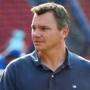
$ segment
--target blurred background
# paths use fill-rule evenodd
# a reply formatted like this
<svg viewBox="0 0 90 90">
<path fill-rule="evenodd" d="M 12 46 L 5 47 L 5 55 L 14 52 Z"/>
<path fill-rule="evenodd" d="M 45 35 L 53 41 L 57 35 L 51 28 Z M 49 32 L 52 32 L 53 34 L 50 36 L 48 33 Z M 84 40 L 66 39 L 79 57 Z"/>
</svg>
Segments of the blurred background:
<svg viewBox="0 0 90 90">
<path fill-rule="evenodd" d="M 71 21 L 70 34 L 67 40 L 66 39 L 66 43 L 69 49 L 74 52 L 88 59 L 90 59 L 90 8 L 90 0 L 0 0 L 0 69 L 4 69 L 9 62 L 14 59 L 27 53 L 31 53 L 34 48 L 32 42 L 30 32 L 31 34 L 31 30 L 30 28 L 32 17 L 32 13 L 30 12 L 30 8 L 34 6 L 38 5 L 42 3 L 49 2 L 55 2 L 64 5 L 70 14 L 71 18 Z"/>
</svg>

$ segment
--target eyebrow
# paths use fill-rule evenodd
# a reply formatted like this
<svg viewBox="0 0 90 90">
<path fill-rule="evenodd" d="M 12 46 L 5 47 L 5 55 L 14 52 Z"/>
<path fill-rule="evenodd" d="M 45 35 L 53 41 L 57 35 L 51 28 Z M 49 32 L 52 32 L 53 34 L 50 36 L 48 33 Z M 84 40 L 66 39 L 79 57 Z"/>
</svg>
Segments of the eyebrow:
<svg viewBox="0 0 90 90">
<path fill-rule="evenodd" d="M 45 25 L 35 25 L 31 24 L 31 26 L 32 28 L 36 26 L 36 27 L 43 28 L 51 28 Z"/>
</svg>

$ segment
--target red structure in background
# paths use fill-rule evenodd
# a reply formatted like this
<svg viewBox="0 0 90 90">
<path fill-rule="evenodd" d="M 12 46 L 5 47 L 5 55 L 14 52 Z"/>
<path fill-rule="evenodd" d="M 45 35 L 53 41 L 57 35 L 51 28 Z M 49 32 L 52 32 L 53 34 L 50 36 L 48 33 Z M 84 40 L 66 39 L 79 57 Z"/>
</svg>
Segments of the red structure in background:
<svg viewBox="0 0 90 90">
<path fill-rule="evenodd" d="M 5 48 L 8 42 L 8 40 L 9 40 L 12 33 L 14 29 L 18 28 L 24 30 L 26 33 L 26 39 L 25 39 L 27 47 L 30 45 L 30 39 L 31 41 L 30 32 L 30 27 L 31 23 L 32 15 L 30 11 L 30 6 L 26 0 L 0 0 L 0 52 L 4 51 Z"/>
<path fill-rule="evenodd" d="M 90 0 L 80 0 L 80 3 L 86 16 L 87 17 L 89 22 L 90 22 Z"/>
<path fill-rule="evenodd" d="M 30 4 L 28 4 L 27 0 L 0 0 L 0 52 L 4 51 L 9 39 L 10 39 L 10 37 L 14 29 L 19 28 L 25 31 L 26 33 L 26 43 L 27 47 L 30 46 L 30 39 L 31 41 L 30 32 L 30 27 L 31 23 L 32 15 L 30 11 Z M 90 6 L 90 0 L 78 0 L 80 1 L 80 5 L 81 5 L 85 14 L 88 19 L 89 22 L 90 20 L 90 8 L 89 10 Z"/>
<path fill-rule="evenodd" d="M 90 23 L 90 0 L 80 0 L 81 7 L 82 7 L 85 14 L 87 18 L 89 25 Z M 90 53 L 89 55 L 88 54 L 86 58 L 89 59 L 90 59 Z M 88 46 L 90 46 L 89 43 Z M 87 51 L 89 51 L 90 52 L 89 50 L 90 50 L 90 49 Z"/>
</svg>

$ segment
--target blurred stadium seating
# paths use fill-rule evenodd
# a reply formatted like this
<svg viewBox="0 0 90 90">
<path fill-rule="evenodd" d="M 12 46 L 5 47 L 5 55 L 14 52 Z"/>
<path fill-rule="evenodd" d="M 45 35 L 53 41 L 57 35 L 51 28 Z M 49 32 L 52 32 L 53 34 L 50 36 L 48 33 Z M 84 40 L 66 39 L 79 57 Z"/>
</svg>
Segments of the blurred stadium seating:
<svg viewBox="0 0 90 90">
<path fill-rule="evenodd" d="M 26 32 L 26 36 L 27 36 L 25 39 L 27 46 L 29 46 L 31 38 L 30 35 L 30 27 L 32 16 L 31 11 L 30 13 L 30 8 L 31 8 L 30 4 L 28 4 L 27 0 L 0 0 L 0 52 L 4 51 L 4 49 L 5 49 L 9 39 L 10 39 L 11 36 L 13 31 L 18 28 L 24 30 Z"/>
<path fill-rule="evenodd" d="M 4 0 L 0 0 L 0 52 L 3 52 L 5 49 L 7 44 L 14 29 L 19 28 L 25 31 L 26 33 L 26 39 L 25 39 L 27 47 L 30 47 L 31 38 L 30 33 L 30 27 L 32 16 L 31 11 L 30 13 L 30 8 L 35 5 L 49 1 L 57 1 L 59 2 L 60 0 Z M 71 34 L 73 35 L 70 35 L 68 40 L 67 41 L 69 48 L 73 51 L 84 56 L 84 57 L 88 57 L 89 59 L 90 55 L 90 48 L 86 50 L 86 46 L 85 48 L 84 45 L 84 44 L 87 44 L 87 43 L 85 43 L 85 38 L 84 33 L 79 30 L 81 29 L 77 24 L 79 23 L 75 22 L 73 15 L 72 17 L 72 21 Z M 85 15 L 87 19 L 89 23 L 90 21 L 90 0 L 78 0 L 82 9 L 85 14 Z M 84 49 L 87 51 L 84 53 L 87 55 L 82 54 L 83 49 Z M 60 1 L 70 1 L 68 0 L 62 0 Z M 88 42 L 88 46 L 90 46 L 90 43 L 89 44 Z M 67 5 L 66 5 L 67 7 L 69 6 Z"/>
</svg>

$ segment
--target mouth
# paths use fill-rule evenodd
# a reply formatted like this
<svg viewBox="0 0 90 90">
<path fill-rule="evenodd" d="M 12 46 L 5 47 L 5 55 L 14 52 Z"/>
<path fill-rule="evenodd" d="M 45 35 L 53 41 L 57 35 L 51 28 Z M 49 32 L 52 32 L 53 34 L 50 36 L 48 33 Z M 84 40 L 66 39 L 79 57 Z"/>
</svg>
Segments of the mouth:
<svg viewBox="0 0 90 90">
<path fill-rule="evenodd" d="M 33 42 L 35 45 L 39 45 L 45 42 L 43 41 L 35 41 Z"/>
</svg>

